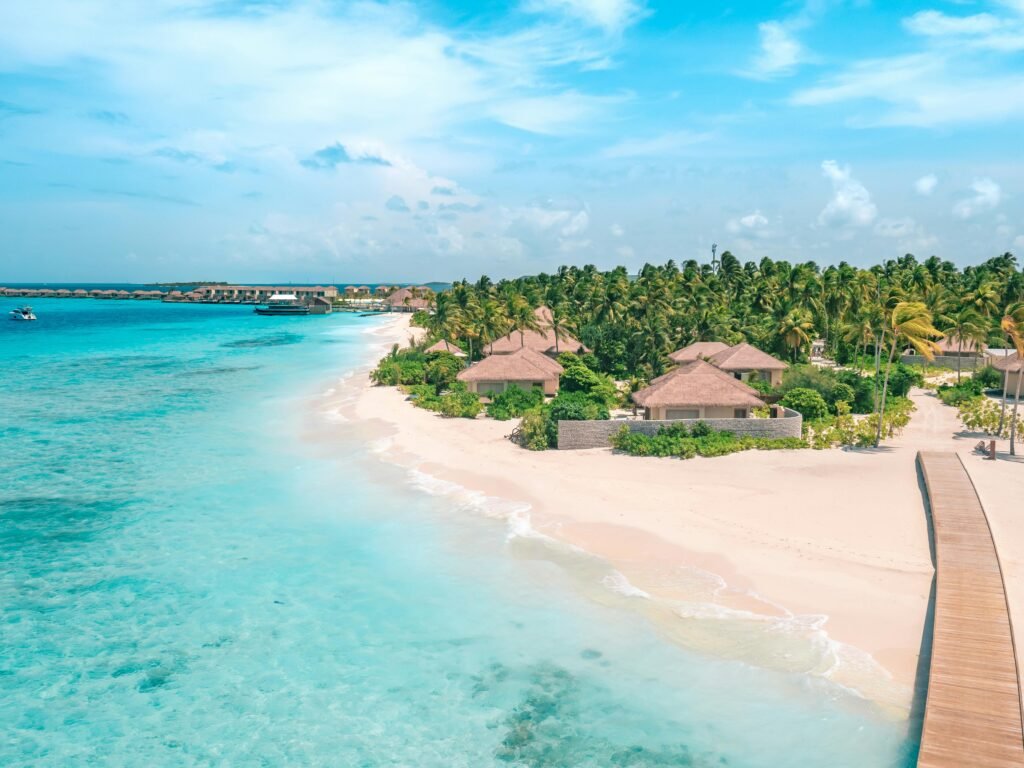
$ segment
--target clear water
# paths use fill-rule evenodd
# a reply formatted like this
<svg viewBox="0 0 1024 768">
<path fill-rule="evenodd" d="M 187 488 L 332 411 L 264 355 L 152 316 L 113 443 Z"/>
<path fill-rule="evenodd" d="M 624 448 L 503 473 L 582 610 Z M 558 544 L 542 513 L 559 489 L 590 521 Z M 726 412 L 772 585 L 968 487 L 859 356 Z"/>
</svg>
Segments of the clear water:
<svg viewBox="0 0 1024 768">
<path fill-rule="evenodd" d="M 887 720 L 870 706 L 821 681 L 769 672 L 688 652 L 665 642 L 633 614 L 582 597 L 564 571 L 547 560 L 512 556 L 504 525 L 416 492 L 397 470 L 373 472 L 358 442 L 323 440 L 324 431 L 346 432 L 346 424 L 317 423 L 317 398 L 365 357 L 374 320 L 354 317 L 260 318 L 245 307 L 180 306 L 138 302 L 35 300 L 38 323 L 0 322 L 0 626 L 0 766 L 550 766 L 910 766 L 915 762 L 906 724 Z M 2 316 L 17 300 L 0 300 Z"/>
</svg>

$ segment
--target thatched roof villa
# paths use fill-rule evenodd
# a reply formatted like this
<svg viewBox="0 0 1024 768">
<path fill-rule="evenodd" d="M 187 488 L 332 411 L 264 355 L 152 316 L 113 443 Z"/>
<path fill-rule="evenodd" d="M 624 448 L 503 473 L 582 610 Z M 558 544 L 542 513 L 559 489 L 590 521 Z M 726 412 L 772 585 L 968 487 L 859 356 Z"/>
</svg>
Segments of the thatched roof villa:
<svg viewBox="0 0 1024 768">
<path fill-rule="evenodd" d="M 524 347 L 508 354 L 497 354 L 486 357 L 458 374 L 457 379 L 465 383 L 470 392 L 498 394 L 513 386 L 528 390 L 534 387 L 541 387 L 546 395 L 554 395 L 558 393 L 559 379 L 564 369 L 558 363 L 547 356 L 528 347 Z"/>
<path fill-rule="evenodd" d="M 703 360 L 693 360 L 666 374 L 655 379 L 645 388 L 633 393 L 632 398 L 635 403 L 644 409 L 644 419 L 651 420 L 749 418 L 753 408 L 765 405 L 755 390 L 730 374 Z"/>
<path fill-rule="evenodd" d="M 1017 392 L 1018 380 L 1024 373 L 1024 362 L 1016 352 L 1009 353 L 1011 354 L 996 358 L 990 358 L 991 365 L 1004 374 L 1004 380 L 1006 389 L 1011 397 Z M 1021 385 L 1022 394 L 1024 394 L 1024 381 Z"/>
<path fill-rule="evenodd" d="M 434 353 L 445 352 L 464 359 L 467 355 L 456 345 L 447 341 L 446 339 L 442 339 L 437 342 L 425 350 L 426 353 Z"/>
<path fill-rule="evenodd" d="M 752 379 L 758 379 L 769 382 L 774 386 L 781 384 L 783 373 L 789 366 L 785 363 L 747 343 L 742 343 L 711 355 L 708 360 L 721 370 L 731 374 L 736 378 L 742 381 L 748 381 Z"/>
<path fill-rule="evenodd" d="M 589 351 L 578 339 L 564 332 L 560 338 L 556 339 L 556 335 L 552 330 L 552 312 L 547 306 L 541 306 L 534 311 L 541 331 L 527 330 L 523 332 L 513 331 L 485 348 L 486 354 L 505 355 L 510 354 L 525 347 L 554 358 L 562 352 L 585 352 Z"/>
<path fill-rule="evenodd" d="M 714 341 L 698 341 L 680 349 L 670 354 L 669 357 L 672 361 L 680 364 L 694 360 L 701 359 L 707 359 L 715 354 L 729 349 L 729 345 L 722 342 Z"/>
</svg>

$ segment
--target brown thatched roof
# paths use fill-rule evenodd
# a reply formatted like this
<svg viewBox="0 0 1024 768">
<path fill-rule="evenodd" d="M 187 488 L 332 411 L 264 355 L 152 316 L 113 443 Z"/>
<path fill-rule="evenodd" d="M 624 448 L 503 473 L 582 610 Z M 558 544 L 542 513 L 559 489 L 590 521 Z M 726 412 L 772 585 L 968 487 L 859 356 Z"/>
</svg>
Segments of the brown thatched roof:
<svg viewBox="0 0 1024 768">
<path fill-rule="evenodd" d="M 787 364 L 746 343 L 742 343 L 712 355 L 708 360 L 724 371 L 782 370 L 788 369 Z"/>
<path fill-rule="evenodd" d="M 545 381 L 558 378 L 563 371 L 563 367 L 550 358 L 530 348 L 524 348 L 512 353 L 500 355 L 491 355 L 476 363 L 458 374 L 457 379 L 461 381 Z"/>
<path fill-rule="evenodd" d="M 1017 373 L 1024 369 L 1024 363 L 1016 351 L 1003 357 L 993 358 L 991 362 L 992 366 L 998 370 L 1003 371 L 1007 371 L 1011 373 Z"/>
<path fill-rule="evenodd" d="M 675 362 L 682 363 L 698 359 L 706 359 L 718 353 L 729 349 L 729 345 L 721 342 L 713 341 L 699 341 L 682 348 L 670 354 L 669 358 Z"/>
<path fill-rule="evenodd" d="M 949 335 L 935 342 L 936 346 L 935 354 L 944 355 L 955 355 L 960 354 L 978 356 L 982 355 L 984 350 L 982 345 L 975 341 L 966 339 L 962 343 L 962 353 L 961 350 L 961 341 L 959 337 L 955 335 Z"/>
<path fill-rule="evenodd" d="M 540 306 L 534 313 L 541 328 L 540 332 L 530 330 L 524 331 L 522 335 L 517 331 L 513 331 L 486 348 L 487 354 L 509 354 L 525 347 L 544 354 L 551 355 L 564 352 L 590 351 L 580 341 L 565 332 L 557 342 L 557 353 L 555 334 L 551 331 L 552 317 L 551 310 L 545 306 Z"/>
<path fill-rule="evenodd" d="M 454 344 L 442 339 L 437 342 L 425 350 L 426 353 L 446 352 L 454 355 L 457 357 L 466 357 L 465 353 L 460 348 Z"/>
<path fill-rule="evenodd" d="M 756 407 L 765 405 L 755 390 L 709 363 L 702 360 L 694 360 L 652 381 L 649 386 L 634 393 L 631 398 L 641 407 Z"/>
<path fill-rule="evenodd" d="M 428 299 L 414 297 L 412 288 L 401 288 L 390 294 L 384 302 L 394 307 L 406 307 L 416 309 L 425 309 L 429 307 L 430 303 Z M 416 289 L 421 292 L 424 289 Z"/>
</svg>

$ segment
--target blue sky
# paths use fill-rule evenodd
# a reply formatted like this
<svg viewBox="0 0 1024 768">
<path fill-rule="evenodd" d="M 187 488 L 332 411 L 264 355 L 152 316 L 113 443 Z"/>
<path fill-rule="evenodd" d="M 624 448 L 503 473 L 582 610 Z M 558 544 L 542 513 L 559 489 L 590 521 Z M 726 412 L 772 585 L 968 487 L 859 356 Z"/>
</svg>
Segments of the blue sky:
<svg viewBox="0 0 1024 768">
<path fill-rule="evenodd" d="M 713 241 L 744 259 L 777 258 L 868 264 L 908 252 L 970 264 L 1009 250 L 1024 252 L 1024 0 L 889 3 L 858 1 L 694 3 L 629 0 L 542 0 L 397 3 L 281 0 L 7 0 L 0 4 L 0 280 L 421 280 L 526 274 L 568 263 L 614 266 L 707 257 Z"/>
</svg>

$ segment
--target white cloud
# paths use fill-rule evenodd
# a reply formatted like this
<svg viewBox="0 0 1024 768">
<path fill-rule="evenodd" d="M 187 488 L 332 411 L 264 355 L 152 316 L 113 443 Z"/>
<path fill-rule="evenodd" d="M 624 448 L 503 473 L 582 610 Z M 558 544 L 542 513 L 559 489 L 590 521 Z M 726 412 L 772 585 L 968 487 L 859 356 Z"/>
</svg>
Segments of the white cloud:
<svg viewBox="0 0 1024 768">
<path fill-rule="evenodd" d="M 862 101 L 871 112 L 857 119 L 857 124 L 865 126 L 911 126 L 926 127 L 949 124 L 994 122 L 1024 115 L 1024 74 L 1013 72 L 1002 74 L 997 72 L 967 73 L 968 68 L 962 66 L 946 52 L 933 51 L 898 57 L 860 61 L 838 75 L 821 81 L 818 85 L 798 91 L 790 98 L 791 103 L 804 106 L 815 106 Z"/>
<path fill-rule="evenodd" d="M 758 28 L 760 39 L 760 52 L 753 60 L 748 75 L 753 77 L 768 78 L 789 74 L 802 62 L 804 54 L 802 45 L 795 37 L 787 24 L 777 21 L 770 21 L 759 24 Z"/>
<path fill-rule="evenodd" d="M 649 156 L 661 156 L 677 154 L 693 146 L 709 140 L 712 134 L 707 133 L 696 133 L 688 131 L 675 131 L 647 139 L 625 139 L 603 150 L 602 155 L 607 158 L 619 158 Z"/>
<path fill-rule="evenodd" d="M 937 186 L 938 180 L 934 174 L 928 174 L 917 179 L 914 186 L 917 193 L 924 196 L 930 196 Z"/>
<path fill-rule="evenodd" d="M 755 210 L 754 212 L 744 216 L 732 219 L 728 222 L 726 226 L 729 231 L 733 233 L 745 233 L 750 234 L 762 230 L 768 226 L 769 222 L 768 218 L 763 215 L 760 210 Z"/>
<path fill-rule="evenodd" d="M 490 114 L 496 119 L 510 126 L 529 132 L 547 135 L 574 133 L 595 119 L 609 103 L 620 102 L 620 98 L 588 96 L 574 91 L 567 91 L 561 94 L 523 98 L 511 98 L 493 104 Z"/>
<path fill-rule="evenodd" d="M 620 224 L 616 223 L 609 228 L 610 234 L 617 238 L 622 237 L 625 233 L 624 228 Z"/>
<path fill-rule="evenodd" d="M 821 164 L 823 175 L 831 181 L 833 189 L 833 197 L 818 216 L 818 223 L 823 226 L 844 226 L 863 227 L 871 224 L 877 216 L 877 209 L 866 187 L 853 177 L 849 166 L 841 167 L 834 161 L 828 160 Z"/>
<path fill-rule="evenodd" d="M 962 219 L 968 219 L 982 212 L 993 209 L 1000 204 L 1002 197 L 1002 191 L 1000 186 L 990 178 L 982 178 L 973 182 L 971 188 L 974 194 L 957 202 L 953 209 L 953 214 Z"/>
<path fill-rule="evenodd" d="M 935 10 L 920 11 L 902 21 L 907 30 L 914 34 L 926 36 L 950 36 L 986 34 L 1000 29 L 1004 23 L 1001 19 L 988 13 L 984 13 L 967 16 L 950 16 Z"/>
<path fill-rule="evenodd" d="M 526 11 L 536 13 L 559 13 L 567 15 L 593 26 L 599 27 L 608 32 L 616 32 L 633 23 L 643 16 L 645 12 L 643 3 L 636 0 L 527 0 L 523 7 Z"/>
<path fill-rule="evenodd" d="M 916 222 L 911 218 L 905 217 L 900 219 L 882 219 L 878 221 L 875 227 L 875 232 L 882 237 L 904 239 L 913 236 L 919 231 Z"/>
</svg>

